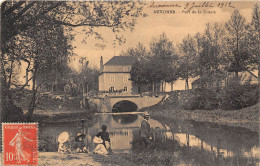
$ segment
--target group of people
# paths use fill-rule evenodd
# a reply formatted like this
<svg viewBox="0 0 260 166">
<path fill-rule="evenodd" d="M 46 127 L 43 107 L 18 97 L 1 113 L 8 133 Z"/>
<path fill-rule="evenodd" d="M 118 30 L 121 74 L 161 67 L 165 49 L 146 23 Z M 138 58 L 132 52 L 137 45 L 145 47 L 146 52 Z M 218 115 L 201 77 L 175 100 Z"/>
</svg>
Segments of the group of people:
<svg viewBox="0 0 260 166">
<path fill-rule="evenodd" d="M 69 145 L 69 135 L 67 132 L 63 132 L 59 135 L 58 140 L 59 144 L 58 148 L 58 152 L 63 153 L 67 153 L 65 152 L 72 153 L 70 152 L 83 153 L 88 153 L 86 144 L 84 140 L 84 139 L 86 135 L 81 133 L 78 133 L 76 137 L 75 136 L 74 146 Z M 107 127 L 106 125 L 102 125 L 101 129 L 103 130 L 97 134 L 93 140 L 93 142 L 97 144 L 96 148 L 93 151 L 94 153 L 107 155 L 110 152 L 112 152 L 111 147 L 109 134 L 110 133 L 106 132 Z"/>
<path fill-rule="evenodd" d="M 73 148 L 69 148 L 68 143 L 69 135 L 67 132 L 63 132 L 59 135 L 58 140 L 59 143 L 58 152 L 62 153 L 67 152 L 86 153 L 88 153 L 87 148 L 87 147 L 84 141 L 85 135 L 79 132 L 75 138 L 75 143 L 73 149 L 74 150 L 70 150 Z M 112 152 L 109 134 L 107 131 L 107 127 L 106 125 L 102 125 L 101 129 L 103 130 L 100 132 L 94 137 L 93 141 L 96 145 L 97 144 L 94 150 L 93 149 L 93 153 L 99 154 L 106 155 Z M 143 117 L 144 117 L 143 121 L 141 122 L 141 126 L 139 131 L 139 135 L 147 150 L 151 150 L 152 140 L 150 127 L 150 123 L 148 121 L 150 116 L 148 113 L 144 113 Z"/>
</svg>

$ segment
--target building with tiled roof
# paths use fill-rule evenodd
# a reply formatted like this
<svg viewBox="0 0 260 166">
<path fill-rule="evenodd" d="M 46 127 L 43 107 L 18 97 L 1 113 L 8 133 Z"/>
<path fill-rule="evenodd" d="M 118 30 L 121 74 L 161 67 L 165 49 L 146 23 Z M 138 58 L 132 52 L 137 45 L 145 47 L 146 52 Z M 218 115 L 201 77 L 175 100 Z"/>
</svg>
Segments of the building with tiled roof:
<svg viewBox="0 0 260 166">
<path fill-rule="evenodd" d="M 136 58 L 132 56 L 114 56 L 114 57 L 109 60 L 109 61 L 104 64 L 104 66 L 131 66 L 134 62 L 135 64 Z"/>
<path fill-rule="evenodd" d="M 131 93 L 137 91 L 138 88 L 132 85 L 132 83 L 130 79 L 130 71 L 132 66 L 135 62 L 137 58 L 130 56 L 115 56 L 112 58 L 107 62 L 103 65 L 103 60 L 101 56 L 100 65 L 99 86 L 99 91 L 102 92 L 115 92 L 113 91 L 127 92 Z"/>
</svg>

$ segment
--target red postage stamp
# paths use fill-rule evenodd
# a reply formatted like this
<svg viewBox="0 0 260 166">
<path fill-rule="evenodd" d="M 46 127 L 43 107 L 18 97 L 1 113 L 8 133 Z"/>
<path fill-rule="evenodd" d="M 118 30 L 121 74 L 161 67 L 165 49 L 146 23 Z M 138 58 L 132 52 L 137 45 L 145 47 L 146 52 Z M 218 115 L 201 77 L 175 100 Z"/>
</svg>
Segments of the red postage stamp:
<svg viewBox="0 0 260 166">
<path fill-rule="evenodd" d="M 2 133 L 3 157 L 2 164 L 5 165 L 37 165 L 38 163 L 38 138 L 37 134 L 38 130 L 38 124 L 36 123 L 2 123 Z"/>
</svg>

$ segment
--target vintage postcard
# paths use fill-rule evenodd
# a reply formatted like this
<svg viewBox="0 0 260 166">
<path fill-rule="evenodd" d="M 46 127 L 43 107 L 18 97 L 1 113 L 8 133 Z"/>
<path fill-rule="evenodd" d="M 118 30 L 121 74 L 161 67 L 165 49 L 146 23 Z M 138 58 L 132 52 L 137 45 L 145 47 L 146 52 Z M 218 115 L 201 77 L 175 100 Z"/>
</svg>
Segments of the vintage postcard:
<svg viewBox="0 0 260 166">
<path fill-rule="evenodd" d="M 41 166 L 62 165 L 74 166 L 87 165 L 134 165 L 213 166 L 229 166 L 233 165 L 256 166 L 260 165 L 259 130 L 259 66 L 260 30 L 260 5 L 258 0 L 246 1 L 110 1 L 97 0 L 89 1 L 33 1 L 7 0 L 1 2 L 1 121 L 2 129 L 1 136 L 2 142 L 1 165 L 37 165 Z"/>
</svg>

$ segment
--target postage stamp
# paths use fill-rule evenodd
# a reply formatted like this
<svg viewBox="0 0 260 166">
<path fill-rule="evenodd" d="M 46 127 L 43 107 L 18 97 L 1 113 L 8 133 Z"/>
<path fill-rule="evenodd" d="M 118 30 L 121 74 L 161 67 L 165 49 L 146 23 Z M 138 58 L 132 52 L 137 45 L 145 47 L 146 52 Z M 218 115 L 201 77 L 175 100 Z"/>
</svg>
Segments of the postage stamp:
<svg viewBox="0 0 260 166">
<path fill-rule="evenodd" d="M 38 161 L 38 135 L 37 137 L 38 129 L 38 124 L 36 123 L 2 123 L 2 137 L 3 153 L 2 164 L 5 165 L 37 165 Z"/>
</svg>

